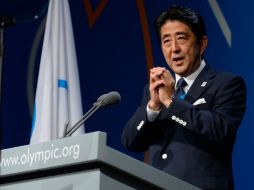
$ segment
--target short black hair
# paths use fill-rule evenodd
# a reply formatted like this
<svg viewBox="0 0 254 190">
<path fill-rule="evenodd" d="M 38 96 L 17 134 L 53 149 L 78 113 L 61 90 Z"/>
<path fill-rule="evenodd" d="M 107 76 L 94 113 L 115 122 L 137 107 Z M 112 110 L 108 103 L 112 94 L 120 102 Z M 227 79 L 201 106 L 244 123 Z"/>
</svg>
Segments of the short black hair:
<svg viewBox="0 0 254 190">
<path fill-rule="evenodd" d="M 161 44 L 161 28 L 168 20 L 173 21 L 179 21 L 184 23 L 189 26 L 190 30 L 194 33 L 198 43 L 202 38 L 204 36 L 206 36 L 206 27 L 203 19 L 202 16 L 197 13 L 193 10 L 188 7 L 185 7 L 177 5 L 172 5 L 167 10 L 163 12 L 156 18 L 155 23 L 155 27 L 157 34 L 158 38 Z"/>
</svg>

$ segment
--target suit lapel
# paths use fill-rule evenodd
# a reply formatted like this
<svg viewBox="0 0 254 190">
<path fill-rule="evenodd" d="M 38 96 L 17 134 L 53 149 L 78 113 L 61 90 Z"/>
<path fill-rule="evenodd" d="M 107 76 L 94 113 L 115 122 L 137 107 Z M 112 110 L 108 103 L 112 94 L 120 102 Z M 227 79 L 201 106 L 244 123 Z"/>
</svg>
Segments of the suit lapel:
<svg viewBox="0 0 254 190">
<path fill-rule="evenodd" d="M 185 100 L 186 100 L 191 103 L 192 103 L 200 97 L 206 90 L 210 85 L 212 81 L 213 77 L 214 78 L 216 74 L 216 72 L 208 65 L 207 64 L 195 80 L 191 87 L 186 95 Z"/>
</svg>

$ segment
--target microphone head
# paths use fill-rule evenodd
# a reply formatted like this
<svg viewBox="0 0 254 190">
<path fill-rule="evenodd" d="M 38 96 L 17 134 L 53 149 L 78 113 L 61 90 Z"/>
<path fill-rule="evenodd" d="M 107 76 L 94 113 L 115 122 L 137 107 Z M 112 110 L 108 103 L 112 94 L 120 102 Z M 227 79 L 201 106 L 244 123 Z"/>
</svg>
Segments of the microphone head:
<svg viewBox="0 0 254 190">
<path fill-rule="evenodd" d="M 97 99 L 97 102 L 103 107 L 107 106 L 114 105 L 121 101 L 121 97 L 119 93 L 115 91 L 111 91 L 113 92 L 110 92 L 106 94 L 104 94 Z"/>
</svg>

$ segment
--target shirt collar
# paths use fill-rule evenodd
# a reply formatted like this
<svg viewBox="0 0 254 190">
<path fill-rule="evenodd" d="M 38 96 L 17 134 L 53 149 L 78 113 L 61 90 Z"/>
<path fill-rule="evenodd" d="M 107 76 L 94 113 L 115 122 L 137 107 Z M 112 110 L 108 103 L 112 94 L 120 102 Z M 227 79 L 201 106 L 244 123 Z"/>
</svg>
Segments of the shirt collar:
<svg viewBox="0 0 254 190">
<path fill-rule="evenodd" d="M 206 64 L 204 60 L 202 60 L 200 65 L 193 73 L 186 77 L 181 77 L 180 75 L 176 74 L 175 73 L 175 77 L 176 81 L 175 86 L 180 78 L 184 78 L 185 82 L 186 81 L 188 88 L 189 89 L 193 83 L 194 81 L 197 77 L 201 71 L 202 71 Z"/>
</svg>

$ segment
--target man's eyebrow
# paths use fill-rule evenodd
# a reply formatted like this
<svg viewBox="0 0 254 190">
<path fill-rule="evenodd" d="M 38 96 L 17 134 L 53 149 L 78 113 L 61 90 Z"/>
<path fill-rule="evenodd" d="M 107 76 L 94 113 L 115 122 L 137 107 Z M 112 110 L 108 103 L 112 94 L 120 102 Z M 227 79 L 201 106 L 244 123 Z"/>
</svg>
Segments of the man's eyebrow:
<svg viewBox="0 0 254 190">
<path fill-rule="evenodd" d="M 176 32 L 175 35 L 182 35 L 187 36 L 189 35 L 185 32 Z M 164 39 L 171 36 L 169 35 L 171 34 L 164 34 L 161 39 L 163 40 Z"/>
<path fill-rule="evenodd" d="M 162 39 L 164 39 L 171 36 L 169 35 L 171 34 L 164 34 L 162 37 Z"/>
<path fill-rule="evenodd" d="M 176 35 L 183 35 L 187 36 L 189 35 L 185 32 L 176 32 Z"/>
</svg>

